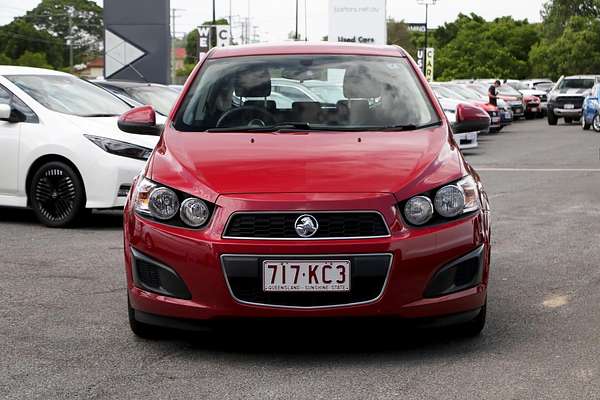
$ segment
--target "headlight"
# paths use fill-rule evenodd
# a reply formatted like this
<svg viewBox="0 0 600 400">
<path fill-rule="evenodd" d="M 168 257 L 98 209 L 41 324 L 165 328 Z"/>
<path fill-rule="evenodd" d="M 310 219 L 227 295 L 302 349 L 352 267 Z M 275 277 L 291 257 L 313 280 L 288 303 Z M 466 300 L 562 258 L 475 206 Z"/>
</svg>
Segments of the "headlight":
<svg viewBox="0 0 600 400">
<path fill-rule="evenodd" d="M 432 220 L 435 222 L 443 222 L 443 219 L 451 219 L 459 217 L 464 214 L 476 211 L 480 208 L 479 191 L 476 183 L 472 176 L 468 175 L 457 182 L 429 192 L 423 195 L 413 197 L 406 202 L 403 209 L 403 214 L 406 220 L 412 225 L 419 226 L 423 225 Z"/>
<path fill-rule="evenodd" d="M 83 135 L 88 139 L 105 151 L 109 153 L 125 157 L 141 160 L 147 160 L 152 152 L 152 149 L 130 143 L 108 138 L 90 135 Z"/>
<path fill-rule="evenodd" d="M 199 228 L 207 224 L 215 205 L 173 189 L 171 189 L 142 177 L 136 185 L 132 198 L 135 212 L 146 217 L 171 225 L 195 228 Z"/>
<path fill-rule="evenodd" d="M 204 225 L 210 216 L 210 212 L 205 202 L 199 199 L 195 198 L 189 198 L 184 200 L 181 206 L 180 212 L 180 216 L 183 222 L 190 226 L 194 227 L 198 227 Z"/>
<path fill-rule="evenodd" d="M 155 218 L 162 220 L 167 220 L 173 218 L 177 213 L 179 209 L 179 201 L 176 194 L 171 190 L 164 187 L 160 187 L 152 190 L 150 194 L 148 207 L 152 216 Z"/>
<path fill-rule="evenodd" d="M 461 213 L 464 207 L 464 203 L 465 199 L 461 190 L 458 186 L 450 185 L 444 187 L 437 192 L 435 196 L 435 209 L 442 217 L 449 218 L 455 217 Z"/>
<path fill-rule="evenodd" d="M 431 200 L 425 196 L 417 196 L 410 199 L 406 204 L 404 208 L 404 212 L 405 216 L 409 223 L 416 225 L 422 225 L 428 222 L 432 218 L 434 210 Z"/>
</svg>

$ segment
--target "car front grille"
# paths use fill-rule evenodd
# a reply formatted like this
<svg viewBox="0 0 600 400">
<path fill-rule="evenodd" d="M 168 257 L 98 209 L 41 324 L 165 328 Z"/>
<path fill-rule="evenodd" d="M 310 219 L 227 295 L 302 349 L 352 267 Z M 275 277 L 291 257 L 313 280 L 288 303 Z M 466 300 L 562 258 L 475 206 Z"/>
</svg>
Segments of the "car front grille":
<svg viewBox="0 0 600 400">
<path fill-rule="evenodd" d="M 376 238 L 389 236 L 389 232 L 382 215 L 377 212 L 292 212 L 263 213 L 259 212 L 237 213 L 231 216 L 223 234 L 223 238 L 265 239 L 302 240 L 296 231 L 295 226 L 296 221 L 300 216 L 308 214 L 314 217 L 318 223 L 318 228 L 316 232 L 310 239 Z"/>
<path fill-rule="evenodd" d="M 567 104 L 572 104 L 577 109 L 582 108 L 584 98 L 580 96 L 565 96 L 561 97 L 556 98 L 555 108 L 562 108 Z"/>
<path fill-rule="evenodd" d="M 546 94 L 538 96 L 541 102 L 547 102 L 548 99 Z"/>
<path fill-rule="evenodd" d="M 366 303 L 377 300 L 382 294 L 391 268 L 392 260 L 392 254 L 368 254 L 364 255 L 334 255 L 336 259 L 350 260 L 350 291 L 346 292 L 267 292 L 263 290 L 262 264 L 266 260 L 274 261 L 278 260 L 287 261 L 295 259 L 310 260 L 321 260 L 325 257 L 331 258 L 333 256 L 290 256 L 225 255 L 221 257 L 223 268 L 231 294 L 238 301 L 251 304 L 285 307 L 302 307 L 306 308 L 338 306 Z"/>
</svg>

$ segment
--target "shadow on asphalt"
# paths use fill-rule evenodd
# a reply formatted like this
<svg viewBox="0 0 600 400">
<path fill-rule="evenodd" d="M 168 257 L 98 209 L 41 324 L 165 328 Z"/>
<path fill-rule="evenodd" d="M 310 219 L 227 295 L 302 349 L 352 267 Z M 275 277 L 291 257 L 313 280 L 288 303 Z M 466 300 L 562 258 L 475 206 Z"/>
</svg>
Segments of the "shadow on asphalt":
<svg viewBox="0 0 600 400">
<path fill-rule="evenodd" d="M 207 351 L 229 354 L 251 354 L 268 356 L 285 355 L 304 358 L 313 356 L 358 354 L 394 352 L 428 351 L 436 348 L 451 350 L 456 346 L 471 348 L 484 341 L 485 333 L 476 337 L 467 337 L 450 328 L 420 328 L 411 326 L 388 324 L 388 325 L 357 322 L 338 324 L 334 327 L 325 327 L 321 324 L 311 322 L 307 324 L 277 325 L 272 324 L 258 328 L 239 325 L 226 330 L 222 329 L 203 332 L 188 332 L 168 330 L 161 331 L 152 339 L 141 339 L 149 345 L 153 343 L 162 345 L 169 343 L 179 346 L 190 347 L 201 354 Z"/>
<path fill-rule="evenodd" d="M 121 229 L 123 222 L 123 211 L 111 210 L 109 211 L 94 211 L 91 215 L 87 215 L 81 223 L 72 229 L 92 230 L 116 228 Z M 43 227 L 37 220 L 33 211 L 29 209 L 13 208 L 0 207 L 0 223 L 13 223 L 25 225 L 36 225 Z"/>
</svg>

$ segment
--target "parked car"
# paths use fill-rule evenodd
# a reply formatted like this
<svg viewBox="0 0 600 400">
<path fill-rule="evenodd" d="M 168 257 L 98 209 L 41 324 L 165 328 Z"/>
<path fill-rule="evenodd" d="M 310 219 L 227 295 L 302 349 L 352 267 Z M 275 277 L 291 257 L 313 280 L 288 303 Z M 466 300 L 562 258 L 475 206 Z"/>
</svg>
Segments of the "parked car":
<svg viewBox="0 0 600 400">
<path fill-rule="evenodd" d="M 452 127 L 453 135 L 455 141 L 461 150 L 466 150 L 473 149 L 478 147 L 478 135 L 481 133 L 488 133 L 490 128 L 490 118 L 486 112 L 480 108 L 465 102 L 439 97 L 438 99 L 447 118 Z M 479 123 L 475 125 L 474 121 L 479 118 Z"/>
<path fill-rule="evenodd" d="M 523 98 L 523 94 L 508 85 L 502 85 L 497 88 L 498 97 L 502 99 L 507 102 L 510 106 L 513 112 L 513 119 L 519 119 L 525 117 L 525 103 Z"/>
<path fill-rule="evenodd" d="M 537 117 L 544 117 L 547 112 L 547 92 L 542 90 L 531 88 L 521 81 L 515 80 L 507 80 L 506 84 L 512 87 L 523 95 L 525 106 L 525 117 L 529 119 Z"/>
<path fill-rule="evenodd" d="M 171 109 L 179 96 L 179 92 L 167 86 L 159 84 L 139 82 L 111 80 L 97 80 L 92 82 L 110 91 L 126 100 L 131 99 L 143 105 L 152 105 L 158 113 L 167 117 Z"/>
<path fill-rule="evenodd" d="M 140 172 L 158 140 L 159 126 L 155 123 L 147 132 L 155 136 L 125 133 L 117 127 L 118 116 L 131 109 L 128 105 L 116 97 L 92 84 L 66 73 L 34 68 L 7 66 L 0 66 L 0 146 L 3 150 L 3 156 L 0 162 L 0 206 L 31 207 L 40 222 L 51 227 L 63 227 L 75 224 L 87 209 L 123 207 L 134 177 Z"/>
<path fill-rule="evenodd" d="M 557 125 L 559 118 L 564 118 L 565 123 L 570 123 L 574 121 L 579 121 L 582 115 L 582 108 L 584 100 L 591 92 L 592 87 L 599 81 L 600 75 L 579 75 L 575 76 L 561 77 L 554 88 L 549 94 L 548 113 L 548 121 L 549 125 Z"/>
<path fill-rule="evenodd" d="M 513 114 L 512 109 L 508 103 L 499 97 L 497 100 L 497 106 L 500 113 L 500 121 L 501 129 L 513 123 Z M 489 101 L 488 90 L 489 86 L 478 83 L 471 83 L 469 84 L 464 84 L 465 87 L 478 94 L 483 101 Z"/>
<path fill-rule="evenodd" d="M 596 132 L 600 132 L 600 84 L 598 83 L 593 87 L 590 95 L 585 98 L 582 108 L 582 117 L 581 121 L 583 130 L 589 130 L 591 126 Z"/>
<path fill-rule="evenodd" d="M 302 43 L 213 49 L 191 78 L 192 84 L 165 127 L 159 146 L 136 181 L 124 213 L 124 241 L 130 323 L 135 335 L 151 335 L 157 326 L 198 329 L 220 318 L 403 318 L 459 324 L 461 331 L 470 335 L 479 334 L 485 322 L 490 249 L 489 203 L 478 174 L 464 159 L 452 136 L 444 113 L 412 59 L 398 47 Z M 272 103 L 233 104 L 231 97 L 266 98 L 272 93 L 274 76 L 301 81 L 313 76 L 327 76 L 332 70 L 344 70 L 343 95 L 333 106 L 311 101 L 295 101 L 291 110 L 272 109 Z M 140 133 L 153 126 L 153 115 L 146 108 L 129 111 L 121 117 L 121 128 Z"/>
<path fill-rule="evenodd" d="M 432 83 L 432 88 L 440 96 L 469 103 L 482 109 L 489 115 L 490 121 L 489 132 L 499 132 L 503 127 L 498 107 L 491 104 L 485 99 L 471 94 L 465 89 L 456 84 L 438 83 Z"/>
<path fill-rule="evenodd" d="M 543 91 L 547 93 L 551 91 L 555 84 L 549 79 L 529 79 L 531 80 L 526 80 L 522 81 L 529 89 L 533 89 Z"/>
</svg>

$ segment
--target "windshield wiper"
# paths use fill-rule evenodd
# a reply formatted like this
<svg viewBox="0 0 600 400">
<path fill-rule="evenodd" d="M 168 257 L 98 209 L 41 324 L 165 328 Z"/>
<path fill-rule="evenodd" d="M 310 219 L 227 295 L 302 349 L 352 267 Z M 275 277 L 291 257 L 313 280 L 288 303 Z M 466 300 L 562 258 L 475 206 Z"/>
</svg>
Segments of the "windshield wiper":
<svg viewBox="0 0 600 400">
<path fill-rule="evenodd" d="M 427 128 L 441 125 L 441 121 L 438 121 L 434 122 L 418 126 L 414 124 L 398 125 L 390 126 L 386 126 L 381 128 L 382 131 L 411 131 L 423 129 Z"/>
<path fill-rule="evenodd" d="M 229 127 L 211 128 L 206 130 L 206 132 L 274 132 L 282 130 L 311 130 L 318 129 L 313 127 L 308 123 L 299 122 L 301 123 L 284 122 L 286 123 L 279 123 L 274 125 L 262 126 L 252 126 L 244 125 L 246 126 Z"/>
</svg>

